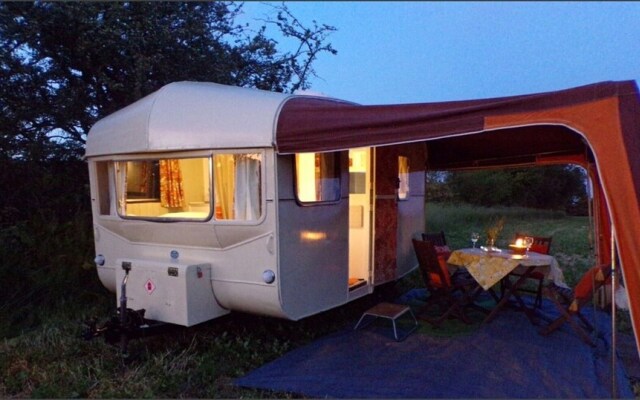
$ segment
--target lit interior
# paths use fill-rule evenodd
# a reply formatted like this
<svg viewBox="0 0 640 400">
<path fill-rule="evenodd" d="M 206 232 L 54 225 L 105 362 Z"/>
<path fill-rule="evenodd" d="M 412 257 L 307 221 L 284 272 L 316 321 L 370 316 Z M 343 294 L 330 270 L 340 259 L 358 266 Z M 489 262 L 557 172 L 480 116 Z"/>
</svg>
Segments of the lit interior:
<svg viewBox="0 0 640 400">
<path fill-rule="evenodd" d="M 315 153 L 300 153 L 296 155 L 296 165 L 297 191 L 298 199 L 303 202 L 312 202 L 317 201 L 316 186 L 315 179 L 316 181 L 316 172 Z"/>
<path fill-rule="evenodd" d="M 220 220 L 257 220 L 261 214 L 261 171 L 262 155 L 258 154 L 217 154 L 212 157 L 134 160 L 113 162 L 117 200 L 114 206 L 119 215 L 133 218 L 184 219 L 207 220 L 213 217 Z M 213 190 L 214 207 L 211 203 L 212 183 L 215 183 Z M 108 199 L 108 190 L 101 190 Z M 101 182 L 102 186 L 107 186 L 109 182 Z"/>
</svg>

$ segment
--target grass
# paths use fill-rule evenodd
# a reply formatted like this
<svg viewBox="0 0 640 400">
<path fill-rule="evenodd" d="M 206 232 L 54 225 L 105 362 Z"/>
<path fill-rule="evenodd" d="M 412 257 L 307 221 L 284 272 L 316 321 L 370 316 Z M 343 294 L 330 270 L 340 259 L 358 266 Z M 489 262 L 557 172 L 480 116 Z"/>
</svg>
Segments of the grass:
<svg viewBox="0 0 640 400">
<path fill-rule="evenodd" d="M 427 231 L 445 231 L 451 248 L 471 247 L 470 235 L 472 231 L 478 232 L 482 235 L 478 245 L 482 244 L 484 231 L 494 223 L 500 216 L 505 218 L 504 228 L 497 241 L 497 247 L 506 248 L 512 243 L 516 232 L 522 232 L 537 236 L 552 236 L 551 253 L 558 261 L 564 273 L 567 284 L 571 286 L 575 284 L 585 270 L 594 264 L 594 260 L 588 218 L 567 216 L 562 212 L 542 210 L 534 210 L 518 207 L 504 208 L 500 207 L 488 208 L 477 207 L 468 205 L 453 205 L 438 203 L 429 203 L 426 208 L 427 218 Z"/>
<path fill-rule="evenodd" d="M 80 293 L 64 302 L 41 303 L 38 324 L 20 334 L 0 336 L 0 398 L 288 398 L 299 397 L 293 394 L 238 388 L 231 384 L 233 380 L 297 347 L 307 344 L 317 338 L 355 324 L 362 312 L 383 299 L 391 299 L 409 289 L 422 286 L 417 273 L 413 272 L 396 284 L 379 287 L 375 293 L 338 308 L 296 322 L 236 313 L 189 328 L 178 327 L 164 335 L 132 341 L 130 345 L 130 357 L 124 360 L 115 348 L 98 339 L 88 342 L 80 339 L 81 322 L 94 315 L 106 316 L 115 304 L 114 295 L 103 290 L 93 293 Z M 567 217 L 560 213 L 535 211 L 523 209 L 484 209 L 462 205 L 450 206 L 430 203 L 427 208 L 429 230 L 444 230 L 452 247 L 468 247 L 471 230 L 483 231 L 497 216 L 505 216 L 506 224 L 498 244 L 504 246 L 517 230 L 540 235 L 553 235 L 552 254 L 558 258 L 570 285 L 592 262 L 588 237 L 588 220 L 583 217 Z M 92 283 L 88 287 L 96 287 L 97 276 L 91 275 Z"/>
</svg>

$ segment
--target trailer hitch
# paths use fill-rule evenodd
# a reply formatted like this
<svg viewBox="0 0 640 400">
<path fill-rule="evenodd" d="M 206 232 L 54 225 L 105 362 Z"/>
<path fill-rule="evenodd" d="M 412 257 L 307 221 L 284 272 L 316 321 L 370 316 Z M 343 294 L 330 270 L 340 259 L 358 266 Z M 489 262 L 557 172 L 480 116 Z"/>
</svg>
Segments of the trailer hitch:
<svg viewBox="0 0 640 400">
<path fill-rule="evenodd" d="M 87 341 L 99 336 L 104 336 L 106 342 L 113 345 L 119 343 L 122 356 L 128 356 L 128 344 L 131 339 L 149 336 L 165 332 L 168 328 L 168 324 L 157 321 L 149 320 L 144 317 L 145 313 L 144 309 L 138 310 L 134 310 L 127 307 L 126 287 L 131 267 L 131 262 L 123 262 L 122 267 L 125 273 L 121 286 L 120 304 L 115 313 L 107 322 L 100 326 L 97 325 L 97 319 L 92 319 L 85 322 L 85 329 L 81 336 Z"/>
</svg>

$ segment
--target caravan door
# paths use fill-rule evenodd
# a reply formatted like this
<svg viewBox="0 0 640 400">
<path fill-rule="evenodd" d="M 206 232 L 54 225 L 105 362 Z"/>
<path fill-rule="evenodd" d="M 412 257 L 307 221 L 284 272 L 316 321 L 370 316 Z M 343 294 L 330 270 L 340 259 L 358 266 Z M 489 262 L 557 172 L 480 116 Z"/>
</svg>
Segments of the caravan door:
<svg viewBox="0 0 640 400">
<path fill-rule="evenodd" d="M 354 298 L 361 294 L 369 293 L 368 287 L 373 283 L 371 270 L 372 239 L 372 218 L 373 214 L 371 197 L 372 183 L 371 175 L 372 149 L 368 148 L 358 148 L 349 150 L 349 274 L 349 284 L 350 298 Z"/>
</svg>

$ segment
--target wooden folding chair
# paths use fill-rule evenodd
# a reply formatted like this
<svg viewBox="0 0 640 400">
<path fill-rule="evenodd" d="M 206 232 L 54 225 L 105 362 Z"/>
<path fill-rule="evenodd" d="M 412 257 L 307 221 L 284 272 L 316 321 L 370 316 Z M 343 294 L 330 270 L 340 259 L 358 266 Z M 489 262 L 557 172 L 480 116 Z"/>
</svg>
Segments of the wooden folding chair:
<svg viewBox="0 0 640 400">
<path fill-rule="evenodd" d="M 428 241 L 433 244 L 435 249 L 438 256 L 439 262 L 442 264 L 446 264 L 446 260 L 450 257 L 451 251 L 447 243 L 447 242 L 444 230 L 439 232 L 427 232 L 421 234 L 423 241 Z"/>
<path fill-rule="evenodd" d="M 447 244 L 446 237 L 444 231 L 439 231 L 441 232 L 427 233 L 422 233 L 422 240 L 431 242 L 434 246 L 447 246 Z"/>
<path fill-rule="evenodd" d="M 589 269 L 581 278 L 573 290 L 559 287 L 555 285 L 548 286 L 544 288 L 543 293 L 545 297 L 551 300 L 560 313 L 559 317 L 552 321 L 539 332 L 543 335 L 547 335 L 558 329 L 566 322 L 567 322 L 583 341 L 592 346 L 596 345 L 589 335 L 594 330 L 593 326 L 583 314 L 581 314 L 581 310 L 592 301 L 594 294 L 603 286 L 607 284 L 611 281 L 611 265 L 598 265 Z"/>
<path fill-rule="evenodd" d="M 488 312 L 473 303 L 475 299 L 483 290 L 474 279 L 454 279 L 448 271 L 446 263 L 439 261 L 433 242 L 413 239 L 413 245 L 418 259 L 421 275 L 429 294 L 427 304 L 417 313 L 418 318 L 426 321 L 437 327 L 449 317 L 455 317 L 470 325 L 472 323 L 466 314 L 465 308 L 472 307 Z M 434 317 L 424 315 L 434 305 L 439 306 L 440 314 Z"/>
<path fill-rule="evenodd" d="M 542 304 L 542 292 L 544 281 L 544 274 L 534 270 L 527 279 L 535 282 L 535 289 L 529 289 L 525 285 L 518 290 L 521 292 L 526 292 L 535 294 L 536 296 L 534 303 L 534 308 L 540 308 Z M 552 237 L 533 236 L 521 233 L 515 233 L 515 239 L 524 239 L 524 237 L 528 236 L 533 238 L 533 243 L 529 251 L 531 251 L 542 254 L 549 254 L 551 245 Z M 508 276 L 518 278 L 522 275 L 516 272 L 511 272 Z"/>
</svg>

